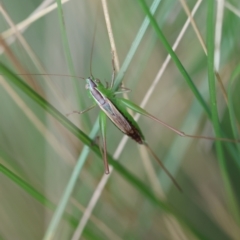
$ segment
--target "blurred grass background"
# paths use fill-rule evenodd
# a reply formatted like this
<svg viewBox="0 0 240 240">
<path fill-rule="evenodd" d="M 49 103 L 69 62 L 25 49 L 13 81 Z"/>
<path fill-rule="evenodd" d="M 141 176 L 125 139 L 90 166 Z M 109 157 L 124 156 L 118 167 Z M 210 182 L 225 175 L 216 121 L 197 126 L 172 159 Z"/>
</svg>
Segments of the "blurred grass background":
<svg viewBox="0 0 240 240">
<path fill-rule="evenodd" d="M 119 159 L 121 165 L 148 187 L 149 191 L 174 209 L 172 216 L 139 190 L 144 188 L 143 184 L 137 188 L 121 171 L 114 171 L 107 184 L 83 232 L 82 239 L 236 239 L 240 236 L 239 221 L 239 151 L 236 144 L 222 143 L 226 161 L 225 170 L 233 191 L 237 208 L 234 209 L 224 184 L 214 142 L 206 140 L 197 140 L 182 138 L 152 120 L 140 117 L 139 124 L 147 141 L 177 180 L 183 190 L 182 194 L 176 189 L 154 161 L 132 140 L 128 141 Z M 54 211 L 65 191 L 77 160 L 85 145 L 51 116 L 7 78 L 0 78 L 0 162 L 1 166 L 0 183 L 0 239 L 42 239 L 50 224 Z M 41 64 L 44 70 L 38 68 L 18 39 L 6 36 L 6 32 L 10 27 L 2 9 L 6 11 L 14 24 L 22 23 L 42 2 L 3 0 L 1 8 L 1 33 L 14 55 L 28 73 L 43 73 L 70 74 L 64 52 L 57 9 L 36 20 L 21 33 Z M 76 76 L 86 77 L 90 76 L 90 56 L 95 22 L 97 17 L 97 26 L 92 63 L 93 75 L 103 81 L 110 81 L 112 72 L 111 61 L 111 50 L 101 5 L 97 14 L 97 0 L 81 1 L 71 0 L 63 5 L 65 25 Z M 170 61 L 159 82 L 155 87 L 145 109 L 168 124 L 189 134 L 214 136 L 213 128 L 206 114 L 194 96 L 174 63 Z M 237 0 L 225 1 L 220 50 L 221 56 L 219 73 L 230 98 L 229 103 L 234 112 L 238 130 L 239 128 L 239 72 L 238 68 L 240 52 L 239 38 L 240 16 L 240 4 Z M 128 95 L 133 102 L 140 104 L 168 54 L 150 24 L 124 76 L 124 85 L 132 90 Z M 52 239 L 71 239 L 95 190 L 104 172 L 103 161 L 91 151 L 78 178 L 64 215 Z M 30 76 L 33 78 L 24 80 L 38 93 L 64 115 L 74 110 L 82 110 L 92 104 L 85 89 L 85 81 L 77 80 L 78 90 L 71 78 L 59 76 Z M 109 12 L 120 63 L 122 64 L 145 17 L 145 13 L 137 1 L 108 1 Z M 209 104 L 207 58 L 190 24 L 175 52 L 204 98 Z M 154 16 L 168 41 L 172 45 L 179 34 L 187 18 L 180 1 L 161 1 Z M 228 134 L 228 139 L 234 137 L 229 117 L 229 108 L 225 101 L 219 84 L 216 84 L 219 115 L 222 129 Z M 68 118 L 85 133 L 89 135 L 98 115 L 99 110 L 95 109 L 83 115 L 73 115 Z M 208 1 L 203 1 L 198 8 L 194 19 L 203 38 L 206 43 Z M 120 141 L 123 134 L 108 120 L 107 135 L 108 151 L 112 156 Z M 11 61 L 6 52 L 1 51 L 0 61 L 16 73 L 20 71 Z M 197 1 L 190 0 L 186 2 L 191 10 Z M 231 76 L 235 73 L 234 77 L 229 88 Z M 146 1 L 149 7 L 153 1 Z"/>
</svg>

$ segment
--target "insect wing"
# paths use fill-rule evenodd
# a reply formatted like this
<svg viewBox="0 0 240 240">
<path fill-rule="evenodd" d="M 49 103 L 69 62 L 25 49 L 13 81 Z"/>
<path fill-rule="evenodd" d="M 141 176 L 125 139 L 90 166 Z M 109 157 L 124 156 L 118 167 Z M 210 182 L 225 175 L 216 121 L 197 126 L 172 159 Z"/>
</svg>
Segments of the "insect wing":
<svg viewBox="0 0 240 240">
<path fill-rule="evenodd" d="M 100 106 L 100 107 L 106 114 L 113 123 L 125 134 L 129 136 L 139 143 L 142 144 L 144 140 L 141 133 L 138 130 L 121 112 L 107 97 L 104 104 Z"/>
<path fill-rule="evenodd" d="M 109 99 L 105 99 L 105 101 L 107 102 L 100 106 L 101 108 L 115 125 L 124 133 L 126 134 L 130 132 L 131 130 L 131 126 L 127 120 L 122 114 L 114 105 Z"/>
</svg>

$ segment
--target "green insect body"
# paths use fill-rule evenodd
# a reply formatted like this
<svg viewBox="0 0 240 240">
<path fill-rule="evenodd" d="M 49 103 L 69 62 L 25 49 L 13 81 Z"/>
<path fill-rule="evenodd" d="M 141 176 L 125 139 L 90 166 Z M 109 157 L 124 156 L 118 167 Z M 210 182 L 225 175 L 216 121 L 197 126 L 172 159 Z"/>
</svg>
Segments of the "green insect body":
<svg viewBox="0 0 240 240">
<path fill-rule="evenodd" d="M 132 117 L 126 110 L 126 106 L 124 106 L 124 103 L 121 98 L 117 99 L 118 98 L 115 98 L 114 92 L 110 89 L 105 88 L 101 82 L 98 79 L 88 78 L 87 81 L 89 92 L 91 96 L 101 109 L 107 116 L 115 125 L 117 127 L 125 134 L 127 135 L 140 144 L 144 144 L 144 137 L 137 123 Z"/>
<path fill-rule="evenodd" d="M 142 144 L 144 143 L 144 137 L 142 133 L 140 128 L 137 123 L 132 117 L 126 110 L 124 106 L 124 103 L 121 98 L 117 99 L 118 98 L 115 98 L 114 92 L 110 89 L 105 88 L 101 82 L 98 79 L 88 78 L 87 81 L 89 91 L 91 96 L 101 109 L 116 126 L 118 128 L 125 134 L 127 135 L 137 142 L 137 143 Z"/>
</svg>

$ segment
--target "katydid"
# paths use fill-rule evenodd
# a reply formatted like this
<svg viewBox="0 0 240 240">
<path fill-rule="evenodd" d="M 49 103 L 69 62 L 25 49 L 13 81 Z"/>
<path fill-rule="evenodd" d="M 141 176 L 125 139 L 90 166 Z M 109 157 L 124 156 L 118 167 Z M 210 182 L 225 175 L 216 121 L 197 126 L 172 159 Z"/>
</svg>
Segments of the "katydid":
<svg viewBox="0 0 240 240">
<path fill-rule="evenodd" d="M 80 112 L 75 111 L 72 113 L 77 113 L 81 114 L 91 110 L 94 106 L 98 105 L 102 111 L 100 113 L 99 122 L 103 143 L 103 156 L 105 168 L 105 173 L 108 174 L 109 170 L 107 158 L 106 133 L 106 116 L 114 123 L 117 128 L 137 142 L 137 143 L 145 145 L 151 154 L 155 159 L 159 163 L 178 189 L 181 190 L 181 189 L 177 182 L 150 148 L 146 142 L 143 134 L 139 126 L 132 116 L 127 112 L 126 107 L 131 109 L 134 111 L 152 118 L 155 119 L 154 117 L 149 114 L 144 110 L 135 104 L 130 101 L 126 99 L 120 98 L 115 98 L 115 93 L 111 88 L 107 88 L 103 85 L 99 79 L 93 78 L 92 76 L 86 79 L 87 84 L 86 87 L 89 91 L 91 97 L 96 104 L 85 110 Z"/>
</svg>

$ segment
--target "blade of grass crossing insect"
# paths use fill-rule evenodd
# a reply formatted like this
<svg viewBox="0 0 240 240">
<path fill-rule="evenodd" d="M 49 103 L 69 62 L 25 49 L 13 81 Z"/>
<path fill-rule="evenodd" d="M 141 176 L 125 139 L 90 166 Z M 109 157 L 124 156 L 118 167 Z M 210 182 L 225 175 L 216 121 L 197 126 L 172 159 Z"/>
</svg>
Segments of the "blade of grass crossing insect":
<svg viewBox="0 0 240 240">
<path fill-rule="evenodd" d="M 211 113 L 206 103 L 203 99 L 192 80 L 180 61 L 168 42 L 166 38 L 159 27 L 158 24 L 153 16 L 154 15 L 150 12 L 148 7 L 145 1 L 143 0 L 138 0 L 143 9 L 145 13 L 148 17 L 152 26 L 156 32 L 157 35 L 168 52 L 171 55 L 172 59 L 176 65 L 179 70 L 182 74 L 188 85 L 192 91 L 199 102 L 206 112 L 209 118 L 211 119 Z"/>
<path fill-rule="evenodd" d="M 73 62 L 70 49 L 67 35 L 65 25 L 64 15 L 63 12 L 61 0 L 56 0 L 57 3 L 58 15 L 60 25 L 62 44 L 63 42 L 63 47 L 67 63 L 69 71 L 71 76 L 76 76 L 76 71 L 75 71 Z M 72 81 L 74 88 L 75 93 L 77 97 L 77 102 L 79 105 L 79 109 L 85 109 L 86 107 L 82 98 L 80 93 L 79 80 L 75 79 L 77 78 L 72 78 Z M 86 125 L 90 130 L 90 122 L 88 118 L 88 117 L 87 113 L 82 119 L 84 120 L 84 125 Z"/>
<path fill-rule="evenodd" d="M 207 24 L 207 39 L 208 59 L 208 75 L 209 87 L 210 99 L 212 115 L 212 121 L 216 137 L 221 137 L 220 125 L 219 122 L 217 106 L 215 82 L 214 63 L 214 9 L 215 1 L 209 0 L 208 1 Z M 236 220 L 240 223 L 239 215 L 239 211 L 237 203 L 229 177 L 228 171 L 226 165 L 226 161 L 224 156 L 224 152 L 221 141 L 216 141 L 216 146 L 217 154 L 224 185 L 228 198 L 230 208 Z"/>
</svg>

